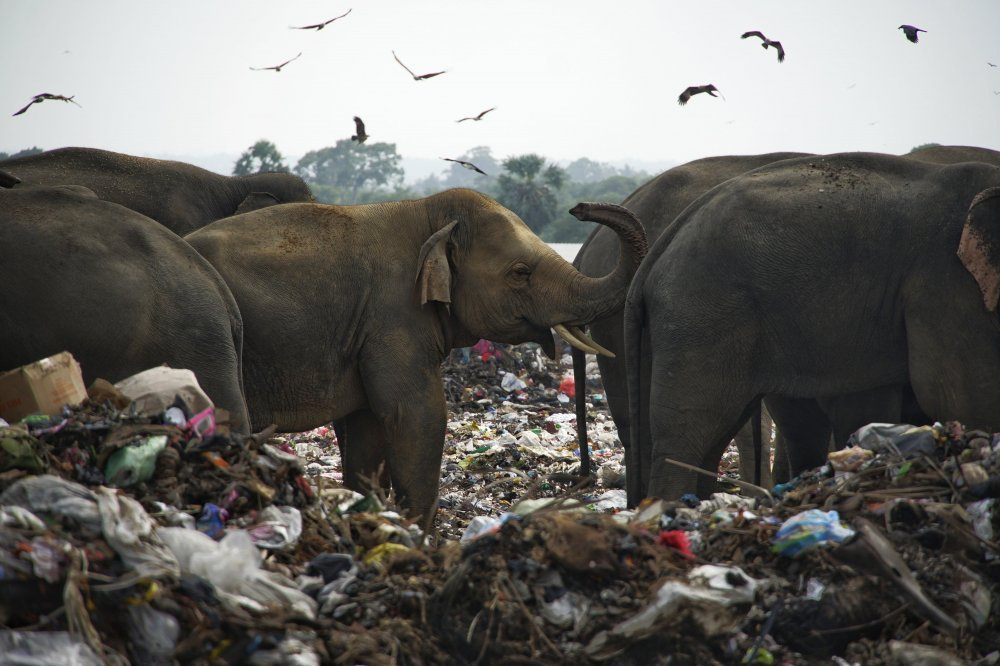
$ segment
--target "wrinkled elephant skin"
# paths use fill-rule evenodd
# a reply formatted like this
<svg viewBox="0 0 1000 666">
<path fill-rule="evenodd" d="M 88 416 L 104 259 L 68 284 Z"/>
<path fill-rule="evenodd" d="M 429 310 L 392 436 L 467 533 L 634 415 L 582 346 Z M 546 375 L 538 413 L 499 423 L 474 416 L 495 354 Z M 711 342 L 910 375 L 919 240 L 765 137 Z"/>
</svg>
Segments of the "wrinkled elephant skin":
<svg viewBox="0 0 1000 666">
<path fill-rule="evenodd" d="M 387 464 L 379 483 L 389 482 L 410 516 L 428 518 L 434 514 L 447 416 L 439 365 L 452 347 L 473 345 L 480 337 L 506 343 L 539 342 L 550 356 L 554 355 L 553 325 L 581 326 L 622 306 L 629 279 L 645 250 L 645 236 L 638 221 L 617 205 L 583 204 L 573 209 L 576 216 L 613 226 L 625 241 L 619 264 L 605 277 L 591 278 L 579 273 L 528 229 L 516 215 L 480 193 L 459 189 L 418 200 L 355 206 L 284 204 L 219 221 L 185 237 L 225 277 L 238 303 L 245 323 L 244 377 L 251 419 L 257 428 L 273 423 L 282 431 L 301 431 L 342 418 L 346 429 L 344 464 L 346 485 L 361 491 L 383 463 Z"/>
<path fill-rule="evenodd" d="M 288 173 L 264 173 L 247 176 L 225 176 L 182 162 L 140 157 L 92 148 L 66 147 L 0 162 L 0 168 L 21 180 L 21 186 L 56 185 L 80 185 L 93 190 L 99 198 L 125 206 L 159 222 L 181 237 L 217 219 L 279 203 L 313 201 L 312 194 L 303 179 Z"/>
<path fill-rule="evenodd" d="M 0 246 L 3 250 L 0 278 L 0 371 L 13 368 L 65 350 L 70 351 L 80 364 L 86 385 L 101 377 L 113 383 L 160 364 L 191 370 L 214 404 L 231 412 L 235 430 L 248 433 L 249 423 L 242 392 L 240 358 L 243 325 L 231 292 L 216 271 L 188 244 L 156 222 L 129 209 L 100 199 L 80 186 L 34 187 L 0 190 Z"/>
<path fill-rule="evenodd" d="M 651 244 L 689 204 L 716 185 L 745 172 L 776 161 L 807 155 L 793 152 L 778 152 L 759 155 L 709 157 L 693 161 L 670 169 L 647 181 L 621 203 L 641 220 Z M 626 448 L 625 460 L 627 468 L 631 456 L 624 356 L 623 313 L 619 311 L 589 324 L 592 339 L 616 353 L 615 359 L 599 355 L 597 360 L 609 409 L 617 427 L 620 439 Z M 614 266 L 619 244 L 616 235 L 603 227 L 597 227 L 589 236 L 577 254 L 574 264 L 586 275 L 603 275 Z M 753 462 L 754 458 L 752 432 L 749 423 L 736 435 L 737 445 L 740 453 L 741 477 L 745 480 L 753 480 Z M 626 478 L 629 503 L 634 506 L 643 495 L 649 478 L 640 479 L 638 473 L 630 473 L 637 468 L 649 470 L 648 462 L 644 465 L 633 465 Z M 770 419 L 764 414 L 763 430 L 767 433 L 762 441 L 767 445 L 771 428 Z M 769 466 L 765 465 L 760 484 L 770 487 Z M 584 371 L 574 363 L 574 374 Z M 769 461 L 769 451 L 764 449 L 764 460 Z M 576 400 L 585 400 L 581 392 Z"/>
<path fill-rule="evenodd" d="M 669 497 L 705 489 L 704 482 L 662 460 L 669 458 L 713 470 L 725 445 L 761 395 L 773 395 L 807 400 L 911 385 L 919 408 L 933 420 L 955 420 L 987 430 L 1000 426 L 1000 339 L 995 300 L 1000 274 L 995 248 L 1000 244 L 1000 168 L 982 162 L 941 165 L 871 152 L 790 159 L 754 170 L 721 184 L 685 210 L 656 242 L 635 276 L 626 304 L 625 329 L 633 445 L 650 446 L 652 457 L 647 494 Z"/>
</svg>

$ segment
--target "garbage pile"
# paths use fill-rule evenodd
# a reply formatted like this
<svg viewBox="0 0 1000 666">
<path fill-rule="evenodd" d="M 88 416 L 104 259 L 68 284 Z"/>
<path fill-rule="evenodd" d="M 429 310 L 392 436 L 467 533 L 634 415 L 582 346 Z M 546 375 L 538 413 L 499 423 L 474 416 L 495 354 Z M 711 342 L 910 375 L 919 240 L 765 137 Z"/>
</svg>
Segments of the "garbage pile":
<svg viewBox="0 0 1000 666">
<path fill-rule="evenodd" d="M 0 427 L 0 662 L 46 664 L 709 664 L 1000 664 L 1000 622 L 993 606 L 1000 574 L 996 496 L 1000 496 L 1000 437 L 949 423 L 923 427 L 872 423 L 824 465 L 753 499 L 728 488 L 708 498 L 654 499 L 626 509 L 621 445 L 602 401 L 596 363 L 588 363 L 588 431 L 595 466 L 590 479 L 581 478 L 567 356 L 552 363 L 531 346 L 484 345 L 452 354 L 443 367 L 450 411 L 438 514 L 428 535 L 395 511 L 392 495 L 344 490 L 333 427 L 292 435 L 264 432 L 246 438 L 227 432 L 224 412 L 207 415 L 178 396 L 151 414 L 106 385 L 90 387 L 90 399 L 53 417 L 32 417 Z"/>
</svg>

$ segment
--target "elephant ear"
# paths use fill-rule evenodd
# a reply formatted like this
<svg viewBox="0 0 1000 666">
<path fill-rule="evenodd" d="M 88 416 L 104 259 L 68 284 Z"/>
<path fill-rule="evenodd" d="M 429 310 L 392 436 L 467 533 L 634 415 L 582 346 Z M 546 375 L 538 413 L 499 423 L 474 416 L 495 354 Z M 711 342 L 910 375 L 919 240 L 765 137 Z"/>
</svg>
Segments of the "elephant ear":
<svg viewBox="0 0 1000 666">
<path fill-rule="evenodd" d="M 957 253 L 964 266 L 976 280 L 982 293 L 984 304 L 989 311 L 995 311 L 1000 297 L 1000 187 L 993 187 L 980 192 L 971 203 L 960 241 Z"/>
<path fill-rule="evenodd" d="M 448 224 L 433 234 L 423 243 L 418 256 L 418 272 L 416 278 L 416 282 L 419 287 L 421 306 L 430 301 L 435 301 L 447 304 L 451 303 L 451 272 L 446 249 L 450 235 L 458 220 Z"/>
<path fill-rule="evenodd" d="M 238 215 L 277 204 L 281 203 L 279 199 L 273 195 L 267 192 L 252 192 L 244 198 L 233 214 Z"/>
</svg>

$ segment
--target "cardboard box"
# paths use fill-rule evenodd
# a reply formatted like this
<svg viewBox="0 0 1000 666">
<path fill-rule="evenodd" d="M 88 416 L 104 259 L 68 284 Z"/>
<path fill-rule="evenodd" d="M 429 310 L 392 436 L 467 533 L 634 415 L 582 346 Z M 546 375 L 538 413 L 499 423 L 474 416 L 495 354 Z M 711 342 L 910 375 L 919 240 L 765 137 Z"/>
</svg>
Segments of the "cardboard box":
<svg viewBox="0 0 1000 666">
<path fill-rule="evenodd" d="M 87 397 L 80 366 L 69 352 L 64 352 L 0 374 L 0 417 L 11 423 L 16 422 L 29 414 L 42 413 L 52 416 L 58 415 L 64 405 L 77 405 Z"/>
</svg>

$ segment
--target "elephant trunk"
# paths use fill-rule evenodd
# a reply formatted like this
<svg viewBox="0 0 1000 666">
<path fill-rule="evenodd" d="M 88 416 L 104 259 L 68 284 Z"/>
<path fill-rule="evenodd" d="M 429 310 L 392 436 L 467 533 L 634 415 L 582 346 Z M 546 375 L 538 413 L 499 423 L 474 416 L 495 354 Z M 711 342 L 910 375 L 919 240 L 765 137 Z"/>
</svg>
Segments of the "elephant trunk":
<svg viewBox="0 0 1000 666">
<path fill-rule="evenodd" d="M 565 277 L 553 282 L 566 285 L 564 296 L 551 299 L 549 303 L 558 303 L 556 310 L 548 313 L 554 322 L 552 326 L 557 333 L 573 346 L 585 352 L 613 357 L 614 353 L 605 349 L 584 334 L 579 327 L 597 319 L 606 317 L 623 308 L 626 294 L 632 278 L 647 250 L 647 240 L 641 223 L 631 212 L 619 205 L 600 203 L 580 203 L 569 212 L 579 219 L 597 222 L 609 227 L 618 234 L 620 240 L 618 261 L 613 271 L 602 277 L 592 277 L 584 275 L 567 262 L 559 260 L 552 270 Z"/>
<path fill-rule="evenodd" d="M 571 292 L 569 302 L 575 310 L 567 324 L 582 324 L 606 317 L 622 309 L 631 280 L 648 249 L 645 231 L 640 221 L 627 209 L 619 205 L 603 203 L 579 203 L 569 212 L 580 220 L 597 222 L 611 228 L 619 236 L 619 253 L 616 265 L 612 272 L 602 277 L 589 277 L 577 271 L 571 283 Z"/>
</svg>

